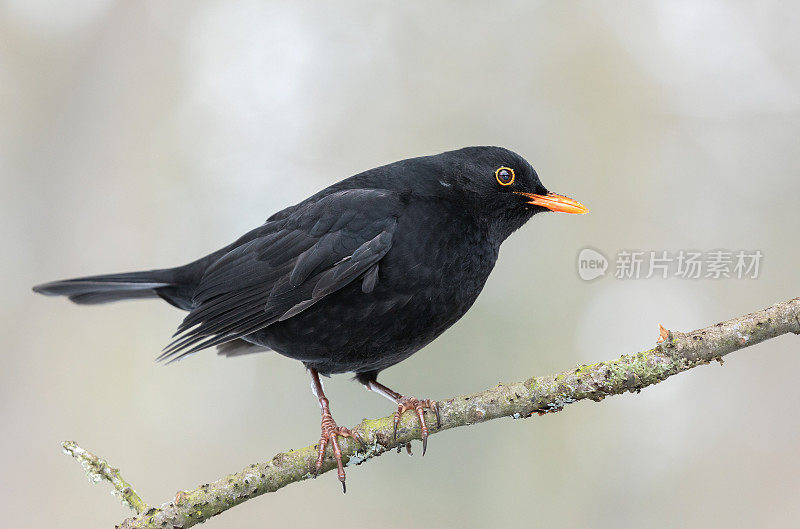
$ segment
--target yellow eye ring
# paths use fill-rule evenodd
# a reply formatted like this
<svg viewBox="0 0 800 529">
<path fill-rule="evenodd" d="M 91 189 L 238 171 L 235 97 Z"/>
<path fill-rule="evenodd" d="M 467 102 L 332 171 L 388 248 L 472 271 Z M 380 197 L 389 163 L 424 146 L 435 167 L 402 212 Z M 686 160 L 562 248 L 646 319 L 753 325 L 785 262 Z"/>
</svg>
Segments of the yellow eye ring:
<svg viewBox="0 0 800 529">
<path fill-rule="evenodd" d="M 513 184 L 515 178 L 515 174 L 513 169 L 505 166 L 500 166 L 495 172 L 495 176 L 497 181 L 500 185 L 507 186 Z"/>
</svg>

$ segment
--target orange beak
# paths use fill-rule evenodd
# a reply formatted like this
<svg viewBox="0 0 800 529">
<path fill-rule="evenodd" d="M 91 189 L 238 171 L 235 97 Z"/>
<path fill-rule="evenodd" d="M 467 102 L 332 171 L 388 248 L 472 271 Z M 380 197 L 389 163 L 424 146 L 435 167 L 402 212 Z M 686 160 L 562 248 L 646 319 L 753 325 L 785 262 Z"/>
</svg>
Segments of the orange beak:
<svg viewBox="0 0 800 529">
<path fill-rule="evenodd" d="M 567 197 L 553 193 L 549 193 L 546 195 L 540 195 L 531 193 L 515 192 L 532 200 L 527 203 L 529 204 L 541 206 L 553 211 L 575 214 L 584 214 L 588 212 L 588 208 L 579 202 Z"/>
</svg>

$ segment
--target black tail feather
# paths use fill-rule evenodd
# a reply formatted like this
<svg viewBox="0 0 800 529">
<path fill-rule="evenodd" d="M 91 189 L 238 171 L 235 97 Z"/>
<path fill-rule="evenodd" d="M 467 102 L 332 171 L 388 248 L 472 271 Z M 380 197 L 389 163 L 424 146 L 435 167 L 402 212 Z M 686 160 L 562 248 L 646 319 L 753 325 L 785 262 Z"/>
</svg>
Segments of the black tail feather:
<svg viewBox="0 0 800 529">
<path fill-rule="evenodd" d="M 52 282 L 39 285 L 33 287 L 34 292 L 52 296 L 59 295 L 67 296 L 71 301 L 80 304 L 98 304 L 131 299 L 161 297 L 174 304 L 174 302 L 165 296 L 164 291 L 173 291 L 177 285 L 174 283 L 175 269 L 159 270 L 92 276 Z"/>
</svg>

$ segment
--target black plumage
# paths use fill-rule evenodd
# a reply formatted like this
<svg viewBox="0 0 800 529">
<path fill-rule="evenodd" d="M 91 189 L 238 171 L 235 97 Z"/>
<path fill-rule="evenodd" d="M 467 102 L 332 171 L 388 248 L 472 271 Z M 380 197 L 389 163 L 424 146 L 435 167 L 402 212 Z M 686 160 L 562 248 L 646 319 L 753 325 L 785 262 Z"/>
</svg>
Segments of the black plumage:
<svg viewBox="0 0 800 529">
<path fill-rule="evenodd" d="M 266 222 L 223 249 L 184 266 L 169 269 L 91 277 L 55 282 L 34 287 L 35 291 L 52 295 L 65 295 L 77 303 L 102 303 L 123 299 L 159 296 L 177 307 L 190 311 L 160 358 L 172 361 L 214 345 L 227 357 L 269 349 L 303 362 L 315 376 L 354 371 L 358 380 L 408 408 L 419 404 L 376 383 L 378 373 L 418 351 L 458 320 L 473 305 L 496 261 L 501 242 L 538 212 L 549 209 L 577 213 L 586 212 L 581 204 L 548 192 L 529 163 L 512 151 L 496 147 L 469 147 L 460 150 L 400 161 L 355 175 L 271 216 Z M 323 440 L 333 441 L 347 429 L 325 430 L 327 403 L 320 384 L 317 390 L 323 409 Z M 320 465 L 325 451 L 321 442 Z"/>
</svg>

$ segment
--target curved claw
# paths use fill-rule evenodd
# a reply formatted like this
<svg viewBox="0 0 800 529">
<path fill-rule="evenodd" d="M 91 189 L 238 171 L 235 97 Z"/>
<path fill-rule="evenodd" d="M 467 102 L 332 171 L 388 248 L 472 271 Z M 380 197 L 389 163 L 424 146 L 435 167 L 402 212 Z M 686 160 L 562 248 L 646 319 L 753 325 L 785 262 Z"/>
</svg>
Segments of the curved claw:
<svg viewBox="0 0 800 529">
<path fill-rule="evenodd" d="M 321 428 L 322 434 L 318 444 L 318 455 L 315 466 L 313 477 L 316 478 L 323 465 L 327 446 L 331 444 L 334 458 L 337 464 L 337 476 L 342 485 L 343 493 L 346 493 L 346 477 L 342 460 L 342 453 L 339 444 L 338 437 L 350 437 L 355 439 L 366 449 L 365 445 L 359 434 L 344 427 L 337 426 L 331 415 L 328 413 L 323 415 Z"/>
<path fill-rule="evenodd" d="M 429 434 L 429 430 L 424 415 L 424 409 L 428 408 L 435 412 L 437 420 L 437 428 L 441 428 L 441 419 L 438 406 L 436 401 L 428 399 L 420 400 L 414 397 L 401 397 L 398 404 L 398 409 L 394 415 L 394 428 L 393 432 L 395 442 L 397 439 L 397 430 L 402 414 L 409 410 L 414 410 L 418 418 L 421 429 L 421 437 L 423 445 L 423 450 L 422 455 L 425 455 L 427 447 L 427 439 Z"/>
<path fill-rule="evenodd" d="M 393 427 L 393 439 L 396 443 L 397 439 L 397 430 L 400 419 L 400 414 L 399 412 L 395 412 L 394 416 Z"/>
<path fill-rule="evenodd" d="M 362 449 L 362 450 L 366 451 L 367 450 L 367 446 L 359 433 L 355 431 L 351 431 L 351 437 L 357 441 Z"/>
</svg>

